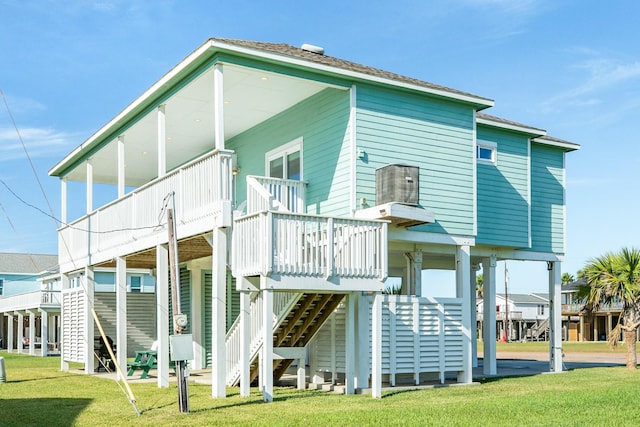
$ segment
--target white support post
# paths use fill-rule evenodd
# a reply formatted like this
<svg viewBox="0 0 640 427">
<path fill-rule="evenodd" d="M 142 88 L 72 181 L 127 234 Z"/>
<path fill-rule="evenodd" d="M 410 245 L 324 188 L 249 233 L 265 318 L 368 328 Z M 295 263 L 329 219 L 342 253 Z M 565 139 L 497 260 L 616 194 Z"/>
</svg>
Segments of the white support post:
<svg viewBox="0 0 640 427">
<path fill-rule="evenodd" d="M 169 387 L 169 286 L 169 273 L 168 248 L 164 245 L 156 245 L 156 286 L 157 328 L 157 333 L 158 371 L 157 383 L 159 388 L 164 388 Z"/>
<path fill-rule="evenodd" d="M 117 190 L 118 198 L 122 198 L 125 193 L 125 155 L 124 136 L 119 136 L 117 140 Z"/>
<path fill-rule="evenodd" d="M 93 208 L 93 170 L 92 159 L 88 159 L 86 162 L 86 214 L 92 213 Z"/>
<path fill-rule="evenodd" d="M 6 345 L 7 352 L 11 353 L 13 350 L 14 335 L 13 331 L 13 327 L 15 319 L 14 320 L 14 315 L 9 313 L 4 313 L 7 318 L 7 322 L 8 326 L 7 330 Z"/>
<path fill-rule="evenodd" d="M 67 222 L 67 198 L 68 200 L 67 191 L 67 177 L 62 177 L 60 181 L 61 187 L 61 210 L 60 219 L 62 224 L 60 225 L 65 225 Z"/>
<path fill-rule="evenodd" d="M 470 303 L 469 312 L 471 317 L 470 322 L 472 328 L 471 333 L 472 365 L 473 369 L 478 367 L 477 347 L 477 300 L 476 285 L 478 265 L 471 265 L 469 282 L 470 284 Z"/>
<path fill-rule="evenodd" d="M 413 267 L 412 278 L 414 282 L 414 290 L 417 297 L 422 297 L 422 269 L 423 255 L 421 249 L 413 253 Z"/>
<path fill-rule="evenodd" d="M 356 299 L 357 322 L 356 329 L 356 380 L 354 385 L 356 389 L 363 389 L 369 387 L 369 380 L 370 366 L 369 364 L 370 344 L 369 340 L 370 332 L 369 301 L 367 296 L 359 293 L 355 293 Z"/>
<path fill-rule="evenodd" d="M 212 250 L 212 340 L 212 398 L 219 398 L 226 397 L 226 285 L 227 273 L 226 269 L 227 263 L 227 235 L 225 229 L 218 227 L 214 227 L 212 237 L 213 241 Z"/>
<path fill-rule="evenodd" d="M 40 334 L 41 338 L 41 350 L 40 352 L 42 357 L 46 357 L 48 355 L 49 327 L 49 314 L 46 310 L 39 309 L 41 320 L 40 328 L 41 332 Z"/>
<path fill-rule="evenodd" d="M 471 383 L 473 375 L 472 366 L 472 333 L 475 329 L 471 323 L 470 305 L 471 301 L 471 291 L 470 281 L 471 276 L 470 253 L 470 248 L 468 245 L 456 246 L 456 289 L 457 297 L 462 300 L 462 310 L 463 370 L 458 373 L 458 383 Z"/>
<path fill-rule="evenodd" d="M 215 149 L 222 150 L 225 148 L 224 131 L 224 89 L 223 67 L 222 63 L 216 63 L 214 67 L 214 139 Z"/>
<path fill-rule="evenodd" d="M 205 368 L 206 364 L 206 355 L 204 344 L 206 341 L 204 327 L 204 315 L 201 302 L 203 301 L 204 295 L 202 276 L 202 270 L 199 265 L 198 267 L 190 268 L 191 274 L 191 313 L 192 317 L 189 321 L 193 338 L 193 343 L 194 357 L 192 369 L 196 370 Z"/>
<path fill-rule="evenodd" d="M 496 347 L 496 313 L 495 309 L 496 299 L 496 265 L 497 263 L 495 255 L 482 260 L 483 266 L 483 371 L 484 375 L 497 375 Z"/>
<path fill-rule="evenodd" d="M 355 377 L 355 342 L 356 338 L 355 329 L 355 320 L 356 316 L 355 307 L 355 300 L 354 293 L 352 292 L 346 295 L 347 301 L 346 300 L 347 306 L 345 332 L 345 365 L 346 370 L 345 375 L 345 394 L 355 394 L 355 387 L 354 383 Z"/>
<path fill-rule="evenodd" d="M 29 327 L 28 331 L 29 335 L 29 355 L 34 356 L 35 354 L 35 336 L 36 338 L 35 331 L 35 324 L 36 314 L 34 311 L 28 310 L 27 309 L 27 313 L 29 314 Z"/>
<path fill-rule="evenodd" d="M 23 353 L 24 331 L 24 316 L 21 312 L 17 311 L 13 313 L 17 316 L 17 331 L 16 344 L 18 353 Z"/>
<path fill-rule="evenodd" d="M 263 327 L 262 364 L 260 374 L 262 378 L 263 390 L 263 402 L 273 402 L 273 312 L 273 289 L 266 289 L 262 291 L 263 297 L 263 317 L 262 321 Z"/>
<path fill-rule="evenodd" d="M 382 298 L 383 298 L 381 294 L 376 293 L 374 297 L 372 315 L 372 377 L 371 381 L 372 395 L 373 398 L 381 398 L 382 384 Z"/>
<path fill-rule="evenodd" d="M 550 333 L 549 341 L 550 351 L 550 372 L 562 372 L 563 368 L 562 352 L 562 343 L 561 298 L 561 262 L 548 262 L 549 280 L 550 318 L 549 317 Z"/>
<path fill-rule="evenodd" d="M 306 376 L 305 361 L 305 357 L 304 357 L 297 359 L 297 389 L 300 390 L 304 390 L 306 387 Z"/>
<path fill-rule="evenodd" d="M 250 334 L 251 327 L 250 318 L 250 292 L 244 290 L 240 292 L 240 351 L 240 393 L 241 397 L 250 397 Z"/>
<path fill-rule="evenodd" d="M 120 367 L 127 367 L 127 288 L 126 265 L 126 259 L 123 257 L 117 257 L 116 260 L 116 344 L 117 354 L 116 352 L 117 361 Z M 117 373 L 117 379 L 121 380 L 119 373 Z"/>
<path fill-rule="evenodd" d="M 69 368 L 69 364 L 67 360 L 65 360 L 63 351 L 62 344 L 64 340 L 64 328 L 60 327 L 60 333 L 58 339 L 60 347 L 60 362 L 61 366 L 60 367 L 62 372 L 68 372 Z M 62 273 L 61 276 L 61 290 L 70 289 L 70 284 L 69 275 Z M 62 303 L 62 294 L 61 296 L 61 307 L 60 320 L 62 320 L 64 312 L 64 306 Z"/>
<path fill-rule="evenodd" d="M 157 111 L 157 169 L 158 177 L 162 177 L 166 175 L 166 129 L 165 106 L 164 104 L 158 106 Z"/>
<path fill-rule="evenodd" d="M 95 323 L 92 312 L 94 305 L 94 269 L 90 266 L 86 266 L 84 270 L 84 288 L 86 301 L 85 308 L 85 326 L 86 326 L 84 339 L 85 351 L 85 374 L 90 374 L 94 372 L 95 363 L 94 348 L 94 327 Z"/>
</svg>

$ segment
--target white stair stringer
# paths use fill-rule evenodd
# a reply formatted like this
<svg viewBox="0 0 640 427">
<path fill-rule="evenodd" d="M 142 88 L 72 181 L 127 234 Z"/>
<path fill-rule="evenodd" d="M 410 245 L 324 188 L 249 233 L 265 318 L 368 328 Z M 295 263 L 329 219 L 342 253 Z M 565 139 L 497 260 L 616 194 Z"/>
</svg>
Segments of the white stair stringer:
<svg viewBox="0 0 640 427">
<path fill-rule="evenodd" d="M 226 335 L 226 353 L 227 373 L 226 382 L 227 386 L 233 386 L 237 384 L 240 378 L 240 317 L 238 316 Z M 258 355 L 263 343 L 262 309 L 263 305 L 261 292 L 256 292 L 252 298 L 250 305 L 250 352 L 249 363 L 252 363 Z M 298 292 L 274 292 L 274 332 L 276 331 L 303 294 Z"/>
</svg>

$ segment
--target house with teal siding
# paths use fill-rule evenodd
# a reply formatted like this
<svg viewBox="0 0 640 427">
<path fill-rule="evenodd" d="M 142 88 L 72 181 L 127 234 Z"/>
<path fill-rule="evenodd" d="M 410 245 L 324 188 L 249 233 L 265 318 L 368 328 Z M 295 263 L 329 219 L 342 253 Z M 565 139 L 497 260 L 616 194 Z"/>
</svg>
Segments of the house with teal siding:
<svg viewBox="0 0 640 427">
<path fill-rule="evenodd" d="M 0 253 L 0 348 L 21 353 L 45 356 L 50 352 L 57 349 L 59 338 L 60 314 L 60 283 L 57 277 L 58 260 L 56 255 L 44 254 L 12 253 Z"/>
<path fill-rule="evenodd" d="M 84 363 L 87 374 L 94 369 L 89 343 L 94 342 L 95 326 L 110 311 L 86 316 L 96 299 L 96 270 L 115 267 L 115 338 L 118 363 L 126 364 L 128 328 L 137 322 L 128 309 L 126 269 L 146 269 L 154 274 L 154 302 L 137 308 L 155 318 L 158 361 L 157 386 L 169 386 L 170 336 L 174 330 L 170 292 L 175 288 L 194 352 L 190 368 L 211 370 L 213 397 L 225 397 L 227 386 L 239 386 L 241 395 L 248 397 L 250 386 L 256 380 L 265 401 L 272 401 L 274 381 L 294 369 L 299 389 L 328 382 L 341 383 L 348 394 L 367 388 L 378 398 L 383 386 L 427 381 L 470 383 L 477 360 L 474 333 L 476 321 L 475 274 L 482 265 L 487 302 L 496 300 L 496 262 L 503 260 L 533 261 L 549 272 L 550 316 L 550 371 L 562 371 L 560 324 L 560 267 L 565 251 L 565 155 L 580 146 L 548 136 L 544 130 L 484 114 L 495 102 L 488 98 L 328 56 L 322 48 L 215 38 L 206 41 L 49 171 L 61 181 L 63 227 L 59 231 L 59 260 L 62 277 L 63 348 L 61 360 L 63 370 L 72 362 Z M 454 270 L 455 298 L 423 297 L 425 287 L 437 286 L 422 279 L 424 270 Z M 484 328 L 484 374 L 496 374 L 495 328 Z M 102 206 L 93 206 L 94 192 L 111 187 L 112 200 Z M 176 282 L 169 286 L 169 245 L 176 246 Z M 399 278 L 401 295 L 383 294 L 388 277 Z M 495 311 L 483 312 L 483 324 L 496 325 Z"/>
</svg>

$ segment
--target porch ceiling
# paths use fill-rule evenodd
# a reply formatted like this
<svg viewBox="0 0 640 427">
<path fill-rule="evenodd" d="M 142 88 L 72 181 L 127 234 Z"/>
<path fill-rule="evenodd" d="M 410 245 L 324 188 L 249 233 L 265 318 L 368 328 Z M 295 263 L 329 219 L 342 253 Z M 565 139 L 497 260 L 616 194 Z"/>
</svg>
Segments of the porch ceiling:
<svg viewBox="0 0 640 427">
<path fill-rule="evenodd" d="M 322 83 L 270 72 L 233 65 L 224 65 L 224 130 L 226 141 L 300 102 L 329 86 Z M 214 69 L 209 69 L 178 89 L 165 101 L 166 145 L 166 171 L 170 170 L 214 149 Z M 124 137 L 125 160 L 125 179 L 127 187 L 137 187 L 157 177 L 158 163 L 158 113 L 155 107 L 127 129 L 114 129 L 114 138 L 91 156 L 94 183 L 117 184 L 117 136 Z M 82 163 L 66 176 L 67 180 L 86 182 L 86 168 Z"/>
<path fill-rule="evenodd" d="M 204 236 L 198 236 L 182 240 L 178 242 L 178 262 L 181 263 L 193 260 L 207 257 L 212 255 L 212 248 Z M 156 250 L 154 248 L 149 250 L 127 256 L 126 258 L 127 268 L 137 268 L 152 269 L 156 268 Z M 116 267 L 115 261 L 111 261 L 98 265 L 101 267 Z"/>
</svg>

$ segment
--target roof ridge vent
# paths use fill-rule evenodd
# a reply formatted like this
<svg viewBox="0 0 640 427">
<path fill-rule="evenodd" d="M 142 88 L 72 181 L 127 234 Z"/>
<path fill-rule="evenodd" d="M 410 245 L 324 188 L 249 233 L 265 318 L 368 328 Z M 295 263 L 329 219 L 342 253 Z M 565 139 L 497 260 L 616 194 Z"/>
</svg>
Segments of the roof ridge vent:
<svg viewBox="0 0 640 427">
<path fill-rule="evenodd" d="M 309 52 L 321 55 L 324 55 L 324 48 L 306 43 L 301 46 L 301 49 Z"/>
</svg>

